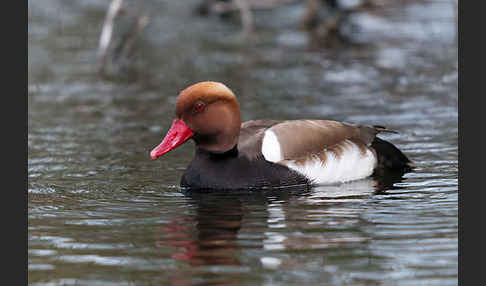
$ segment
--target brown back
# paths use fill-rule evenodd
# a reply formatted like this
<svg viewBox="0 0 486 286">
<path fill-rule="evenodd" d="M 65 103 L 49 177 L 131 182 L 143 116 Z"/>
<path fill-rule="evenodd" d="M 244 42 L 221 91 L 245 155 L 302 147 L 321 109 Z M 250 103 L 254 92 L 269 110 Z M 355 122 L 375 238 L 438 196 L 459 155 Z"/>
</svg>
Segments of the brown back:
<svg viewBox="0 0 486 286">
<path fill-rule="evenodd" d="M 244 122 L 241 127 L 240 136 L 238 143 L 239 150 L 249 157 L 254 158 L 261 155 L 261 146 L 265 130 L 270 130 L 275 133 L 280 144 L 280 148 L 284 160 L 292 160 L 301 158 L 309 155 L 321 153 L 325 149 L 335 149 L 341 145 L 345 140 L 350 140 L 362 147 L 369 146 L 375 137 L 380 131 L 375 127 L 363 125 L 356 125 L 328 120 L 291 120 L 287 121 L 267 120 L 255 120 Z"/>
</svg>

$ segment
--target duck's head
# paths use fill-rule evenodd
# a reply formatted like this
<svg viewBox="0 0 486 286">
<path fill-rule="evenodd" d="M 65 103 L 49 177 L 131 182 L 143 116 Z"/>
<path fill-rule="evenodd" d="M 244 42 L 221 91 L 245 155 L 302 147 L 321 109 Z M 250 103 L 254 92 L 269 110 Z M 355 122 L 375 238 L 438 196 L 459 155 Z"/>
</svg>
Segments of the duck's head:
<svg viewBox="0 0 486 286">
<path fill-rule="evenodd" d="M 156 159 L 185 142 L 189 139 L 193 139 L 198 147 L 213 152 L 224 152 L 233 148 L 237 144 L 241 122 L 239 106 L 236 97 L 232 91 L 222 83 L 206 81 L 194 84 L 181 91 L 177 99 L 175 117 L 171 127 L 167 134 L 160 144 L 150 152 L 150 158 Z"/>
</svg>

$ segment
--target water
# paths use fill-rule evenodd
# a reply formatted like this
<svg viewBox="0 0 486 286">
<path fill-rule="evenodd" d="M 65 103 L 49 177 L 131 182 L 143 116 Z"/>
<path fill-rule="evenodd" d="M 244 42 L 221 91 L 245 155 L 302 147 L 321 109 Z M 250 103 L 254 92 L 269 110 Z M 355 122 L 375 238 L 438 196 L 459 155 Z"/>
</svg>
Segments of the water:
<svg viewBox="0 0 486 286">
<path fill-rule="evenodd" d="M 407 285 L 457 285 L 458 231 L 458 185 L 457 54 L 454 4 L 444 1 L 415 2 L 400 8 L 383 7 L 380 12 L 356 14 L 345 30 L 357 45 L 341 45 L 335 48 L 321 48 L 297 26 L 304 9 L 298 5 L 255 14 L 257 30 L 251 41 L 242 37 L 239 25 L 212 17 L 206 18 L 194 17 L 190 9 L 195 1 L 145 2 L 151 9 L 151 21 L 137 41 L 135 56 L 122 69 L 110 65 L 105 78 L 98 76 L 96 62 L 98 41 L 109 1 L 29 1 L 28 6 L 28 275 L 29 285 Z M 170 125 L 178 92 L 188 85 L 201 80 L 216 80 L 226 83 L 238 95 L 244 120 L 267 118 L 280 119 L 321 118 L 360 123 L 385 125 L 401 133 L 381 137 L 397 144 L 417 165 L 416 170 L 390 182 L 376 182 L 370 179 L 309 190 L 268 191 L 233 194 L 182 194 L 178 188 L 179 180 L 193 153 L 193 143 L 186 144 L 157 161 L 150 160 L 148 153 L 162 138 Z"/>
</svg>

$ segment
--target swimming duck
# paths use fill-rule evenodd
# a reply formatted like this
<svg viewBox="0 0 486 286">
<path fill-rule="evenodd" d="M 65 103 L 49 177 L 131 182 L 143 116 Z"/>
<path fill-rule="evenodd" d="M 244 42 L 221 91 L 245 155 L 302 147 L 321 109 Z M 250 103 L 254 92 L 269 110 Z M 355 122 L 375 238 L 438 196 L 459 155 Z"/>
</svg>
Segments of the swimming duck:
<svg viewBox="0 0 486 286">
<path fill-rule="evenodd" d="M 236 96 L 227 86 L 218 82 L 207 81 L 194 84 L 181 91 L 177 99 L 175 115 L 172 125 L 162 142 L 150 152 L 150 158 L 156 159 L 191 139 L 195 142 L 195 155 L 183 174 L 180 184 L 182 188 L 201 189 L 227 189 L 276 188 L 300 185 L 308 186 L 340 183 L 367 178 L 378 170 L 388 169 L 395 170 L 404 170 L 412 167 L 412 162 L 394 145 L 375 136 L 383 132 L 395 132 L 382 126 L 359 125 L 329 120 L 251 120 L 242 123 L 239 105 Z"/>
</svg>

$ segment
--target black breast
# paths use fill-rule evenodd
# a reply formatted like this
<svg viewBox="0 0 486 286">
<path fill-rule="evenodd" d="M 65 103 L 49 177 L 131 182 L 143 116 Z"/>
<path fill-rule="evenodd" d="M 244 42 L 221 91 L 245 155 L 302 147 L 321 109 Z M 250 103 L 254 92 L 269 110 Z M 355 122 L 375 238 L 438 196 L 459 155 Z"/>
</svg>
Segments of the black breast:
<svg viewBox="0 0 486 286">
<path fill-rule="evenodd" d="M 309 180 L 302 175 L 284 166 L 266 161 L 261 155 L 256 158 L 250 158 L 239 152 L 236 146 L 233 149 L 224 153 L 213 153 L 197 148 L 193 160 L 185 171 L 181 181 L 181 187 L 195 189 L 238 189 L 261 188 L 275 188 L 299 185 L 310 185 Z"/>
</svg>

